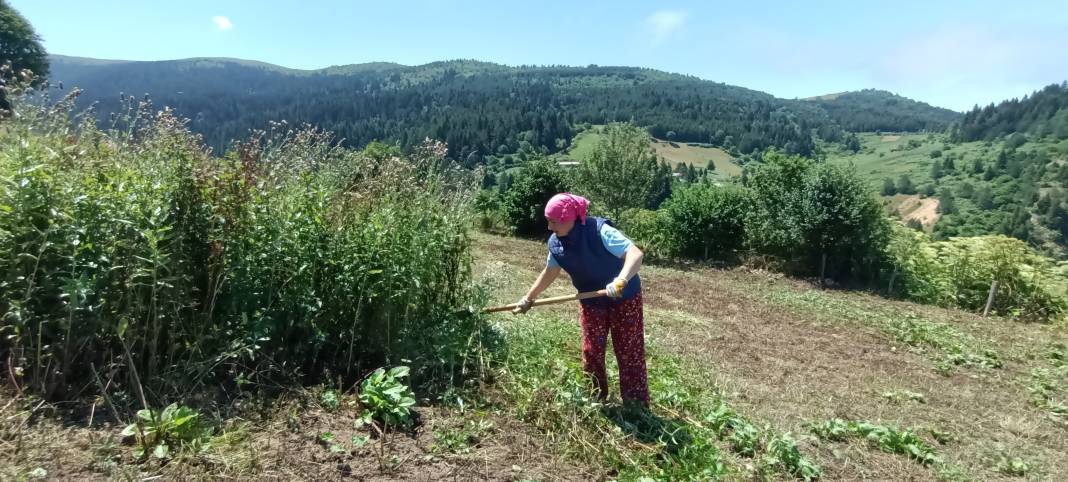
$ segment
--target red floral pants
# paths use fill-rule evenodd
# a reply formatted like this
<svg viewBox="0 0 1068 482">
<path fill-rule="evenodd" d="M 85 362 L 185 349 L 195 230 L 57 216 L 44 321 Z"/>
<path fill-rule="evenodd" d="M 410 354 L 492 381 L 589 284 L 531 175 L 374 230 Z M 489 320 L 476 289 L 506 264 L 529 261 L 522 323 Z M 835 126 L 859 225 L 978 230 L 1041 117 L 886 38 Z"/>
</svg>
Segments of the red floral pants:
<svg viewBox="0 0 1068 482">
<path fill-rule="evenodd" d="M 640 293 L 631 299 L 617 303 L 610 303 L 606 306 L 592 306 L 582 305 L 580 315 L 583 339 L 582 354 L 583 368 L 594 380 L 597 386 L 598 396 L 603 400 L 607 398 L 609 391 L 605 365 L 605 354 L 608 334 L 611 333 L 614 351 L 619 369 L 620 391 L 623 400 L 633 400 L 648 406 L 648 393 L 645 357 L 642 295 Z"/>
</svg>

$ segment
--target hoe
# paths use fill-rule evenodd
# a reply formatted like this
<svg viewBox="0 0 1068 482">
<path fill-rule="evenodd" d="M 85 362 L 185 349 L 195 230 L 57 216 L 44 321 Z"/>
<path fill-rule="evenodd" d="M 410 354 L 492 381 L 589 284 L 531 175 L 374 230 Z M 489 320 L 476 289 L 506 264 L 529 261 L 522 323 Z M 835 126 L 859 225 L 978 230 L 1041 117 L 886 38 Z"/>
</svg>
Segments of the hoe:
<svg viewBox="0 0 1068 482">
<path fill-rule="evenodd" d="M 585 292 L 569 295 L 539 299 L 532 302 L 532 307 L 552 304 L 556 304 L 571 301 L 607 296 L 606 290 L 599 290 L 597 291 Z M 494 307 L 489 307 L 482 310 L 482 313 L 489 313 L 513 310 L 519 306 L 518 302 L 511 304 Z"/>
</svg>

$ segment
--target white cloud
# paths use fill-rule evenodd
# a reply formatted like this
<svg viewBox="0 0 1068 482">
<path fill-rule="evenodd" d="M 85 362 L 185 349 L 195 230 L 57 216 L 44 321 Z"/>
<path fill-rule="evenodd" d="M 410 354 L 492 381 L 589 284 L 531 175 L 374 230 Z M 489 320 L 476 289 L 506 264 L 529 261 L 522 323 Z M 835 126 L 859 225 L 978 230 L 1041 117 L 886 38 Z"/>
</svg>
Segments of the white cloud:
<svg viewBox="0 0 1068 482">
<path fill-rule="evenodd" d="M 229 18 L 225 16 L 212 16 L 212 22 L 221 30 L 231 30 L 233 27 L 233 25 Z"/>
<path fill-rule="evenodd" d="M 662 42 L 675 33 L 681 30 L 684 26 L 688 16 L 686 12 L 669 10 L 662 10 L 653 13 L 646 18 L 646 23 L 651 28 L 654 43 L 658 43 Z"/>
</svg>

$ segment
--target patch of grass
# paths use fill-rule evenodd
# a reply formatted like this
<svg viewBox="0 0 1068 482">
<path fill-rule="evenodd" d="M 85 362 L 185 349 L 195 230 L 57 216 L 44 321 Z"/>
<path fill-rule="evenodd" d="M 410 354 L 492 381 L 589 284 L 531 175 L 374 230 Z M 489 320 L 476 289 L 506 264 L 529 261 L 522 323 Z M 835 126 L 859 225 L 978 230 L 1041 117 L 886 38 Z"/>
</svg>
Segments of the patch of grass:
<svg viewBox="0 0 1068 482">
<path fill-rule="evenodd" d="M 619 478 L 627 480 L 644 476 L 670 480 L 704 480 L 721 478 L 737 472 L 718 443 L 738 457 L 754 458 L 762 471 L 812 479 L 818 476 L 821 469 L 801 454 L 789 434 L 778 434 L 766 427 L 761 429 L 731 408 L 719 393 L 694 381 L 680 359 L 649 346 L 650 358 L 656 360 L 649 373 L 652 410 L 614 403 L 602 404 L 592 397 L 592 387 L 578 363 L 580 335 L 573 325 L 549 314 L 530 314 L 524 319 L 506 326 L 508 345 L 500 363 L 498 389 L 517 417 L 540 430 L 546 437 L 570 456 L 619 471 Z"/>
<path fill-rule="evenodd" d="M 1035 407 L 1045 411 L 1054 422 L 1068 427 L 1068 365 L 1064 361 L 1064 346 L 1059 344 L 1053 344 L 1045 355 L 1050 366 L 1033 368 L 1026 384 L 1026 388 L 1030 394 L 1030 403 Z"/>
<path fill-rule="evenodd" d="M 924 465 L 941 465 L 942 461 L 936 454 L 933 447 L 921 439 L 910 429 L 900 430 L 893 426 L 880 424 L 864 421 L 846 421 L 839 419 L 833 419 L 812 428 L 812 432 L 822 439 L 832 441 L 844 441 L 847 434 L 864 438 L 884 452 L 903 455 Z"/>
<path fill-rule="evenodd" d="M 711 163 L 715 166 L 715 170 L 709 172 L 722 177 L 732 177 L 741 175 L 741 169 L 733 157 L 721 149 L 715 147 L 682 143 L 675 143 L 675 145 L 663 140 L 654 140 L 653 147 L 657 154 L 663 157 L 666 162 L 673 166 L 681 164 L 691 164 L 697 168 L 705 168 Z"/>
<path fill-rule="evenodd" d="M 494 428 L 493 421 L 483 420 L 466 420 L 464 424 L 458 427 L 447 427 L 434 430 L 435 441 L 433 448 L 436 452 L 443 452 L 457 454 L 468 454 L 488 434 L 492 432 Z"/>
<path fill-rule="evenodd" d="M 893 391 L 882 392 L 881 396 L 891 402 L 898 403 L 908 401 L 920 403 L 926 403 L 926 397 L 921 393 L 914 392 L 907 390 L 891 390 Z"/>
<path fill-rule="evenodd" d="M 947 375 L 959 367 L 995 369 L 1003 366 L 998 352 L 948 324 L 934 321 L 916 315 L 873 306 L 862 306 L 858 303 L 839 299 L 821 292 L 809 291 L 800 293 L 786 289 L 771 291 L 766 297 L 770 301 L 804 311 L 824 319 L 839 320 L 843 319 L 853 322 L 872 326 L 919 352 L 933 351 L 932 356 L 937 372 Z"/>
<path fill-rule="evenodd" d="M 1002 456 L 999 460 L 996 467 L 999 472 L 1006 475 L 1017 477 L 1023 477 L 1029 474 L 1032 470 L 1032 465 L 1018 457 L 1014 457 Z"/>
<path fill-rule="evenodd" d="M 729 154 L 721 149 L 706 145 L 698 145 L 691 143 L 677 143 L 673 146 L 667 141 L 654 139 L 651 144 L 657 154 L 673 167 L 680 164 L 691 164 L 695 167 L 704 169 L 711 163 L 715 166 L 715 170 L 709 173 L 724 177 L 741 176 L 741 168 L 735 159 Z M 601 139 L 601 126 L 594 126 L 578 134 L 573 140 L 571 147 L 566 154 L 558 157 L 564 157 L 580 161 L 587 159 Z"/>
</svg>

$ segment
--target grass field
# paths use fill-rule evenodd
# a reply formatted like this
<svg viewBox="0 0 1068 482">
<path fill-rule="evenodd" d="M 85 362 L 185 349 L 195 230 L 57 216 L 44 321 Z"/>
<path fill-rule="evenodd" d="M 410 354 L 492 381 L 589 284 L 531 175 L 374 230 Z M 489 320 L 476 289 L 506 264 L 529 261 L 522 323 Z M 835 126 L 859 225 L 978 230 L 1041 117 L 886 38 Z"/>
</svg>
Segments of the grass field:
<svg viewBox="0 0 1068 482">
<path fill-rule="evenodd" d="M 731 177 L 741 175 L 741 168 L 728 153 L 719 148 L 696 145 L 690 145 L 686 143 L 671 143 L 665 140 L 653 139 L 652 145 L 655 151 L 667 162 L 673 166 L 684 163 L 700 168 L 705 168 L 711 160 L 715 166 L 715 173 L 721 177 Z M 566 157 L 580 161 L 589 156 L 601 138 L 601 134 L 597 130 L 597 126 L 578 134 L 573 141 L 571 149 L 566 153 Z"/>
<path fill-rule="evenodd" d="M 741 168 L 728 153 L 718 148 L 693 145 L 682 143 L 672 143 L 668 141 L 654 139 L 653 146 L 657 153 L 672 165 L 684 164 L 691 164 L 695 167 L 705 168 L 711 160 L 715 166 L 715 172 L 721 176 L 732 177 L 741 175 Z"/>
<path fill-rule="evenodd" d="M 823 480 L 1068 480 L 1068 367 L 1068 330 L 1063 326 L 1019 323 L 848 292 L 826 291 L 762 271 L 720 270 L 695 266 L 647 266 L 642 269 L 652 412 L 633 416 L 614 403 L 604 406 L 592 401 L 579 368 L 580 340 L 576 306 L 569 304 L 538 308 L 526 316 L 494 315 L 493 322 L 508 347 L 462 369 L 486 371 L 478 383 L 429 401 L 417 392 L 419 423 L 413 430 L 376 438 L 357 423 L 351 393 L 341 386 L 336 404 L 323 404 L 325 387 L 297 390 L 269 401 L 237 396 L 234 403 L 208 411 L 220 424 L 210 449 L 160 462 L 135 463 L 118 434 L 120 424 L 102 402 L 75 423 L 64 422 L 64 409 L 4 392 L 0 402 L 0 479 L 138 480 L 157 476 L 167 480 L 348 480 L 699 480 L 794 480 L 818 465 Z M 491 290 L 493 303 L 517 300 L 544 264 L 544 243 L 485 235 L 475 235 L 475 276 Z M 544 296 L 574 292 L 562 278 Z M 615 371 L 609 355 L 610 382 L 616 387 Z"/>
<path fill-rule="evenodd" d="M 884 179 L 889 177 L 896 181 L 903 174 L 909 175 L 915 185 L 919 186 L 931 181 L 931 164 L 933 160 L 930 156 L 931 151 L 943 149 L 941 143 L 927 142 L 927 134 L 879 135 L 872 133 L 858 134 L 862 148 L 858 154 L 838 151 L 829 153 L 828 161 L 838 163 L 853 163 L 860 175 L 868 179 L 873 187 L 880 188 Z M 919 148 L 906 148 L 911 140 L 925 142 Z M 975 151 L 975 146 L 968 146 L 961 151 Z"/>
</svg>

